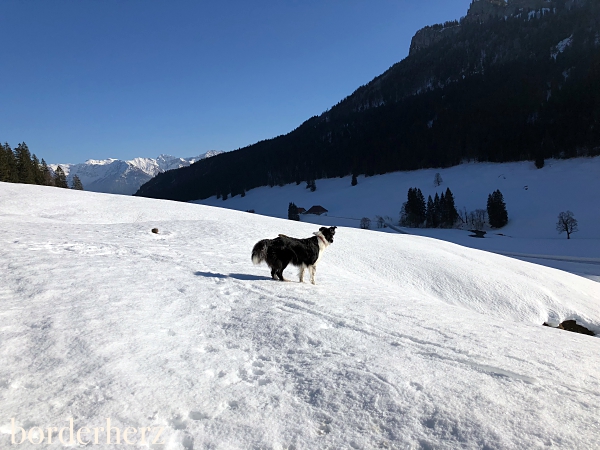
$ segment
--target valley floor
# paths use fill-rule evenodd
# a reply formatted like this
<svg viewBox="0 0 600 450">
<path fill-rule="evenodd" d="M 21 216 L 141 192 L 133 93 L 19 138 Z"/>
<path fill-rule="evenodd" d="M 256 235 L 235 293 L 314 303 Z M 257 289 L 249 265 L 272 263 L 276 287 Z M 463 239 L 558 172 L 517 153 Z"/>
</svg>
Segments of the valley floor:
<svg viewBox="0 0 600 450">
<path fill-rule="evenodd" d="M 500 230 L 489 230 L 485 239 L 470 239 L 468 231 L 432 229 L 403 229 L 408 233 L 440 239 L 470 247 L 506 255 L 570 272 L 600 282 L 600 157 L 563 160 L 547 160 L 543 169 L 536 169 L 532 162 L 503 163 L 468 163 L 446 169 L 428 169 L 409 172 L 399 172 L 365 178 L 360 176 L 356 186 L 351 186 L 351 177 L 317 180 L 317 189 L 314 193 L 305 188 L 304 184 L 258 188 L 247 192 L 245 197 L 236 196 L 225 201 L 213 197 L 197 203 L 244 211 L 251 209 L 257 213 L 274 217 L 286 218 L 289 201 L 307 209 L 314 205 L 321 205 L 329 211 L 324 216 L 302 215 L 300 219 L 304 222 L 359 228 L 361 217 L 371 218 L 371 230 L 393 232 L 393 229 L 376 229 L 376 216 L 383 216 L 390 223 L 397 223 L 401 207 L 409 188 L 418 186 L 426 197 L 444 192 L 448 187 L 453 192 L 457 209 L 470 211 L 486 208 L 487 195 L 498 189 L 503 193 L 509 215 L 509 224 Z M 559 235 L 555 228 L 559 211 L 572 210 L 579 223 L 579 231 L 568 241 L 565 234 Z M 440 173 L 443 181 L 441 186 L 435 187 L 433 181 L 436 173 Z"/>
</svg>

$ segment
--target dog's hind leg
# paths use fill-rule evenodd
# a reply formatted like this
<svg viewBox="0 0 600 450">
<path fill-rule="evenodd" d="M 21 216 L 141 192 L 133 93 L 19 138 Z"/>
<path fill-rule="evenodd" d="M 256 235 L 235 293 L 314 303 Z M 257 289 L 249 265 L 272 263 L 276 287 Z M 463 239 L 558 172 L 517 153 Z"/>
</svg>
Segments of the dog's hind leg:
<svg viewBox="0 0 600 450">
<path fill-rule="evenodd" d="M 304 272 L 306 268 L 307 267 L 303 264 L 301 264 L 299 270 L 299 282 L 302 283 L 304 282 Z"/>
<path fill-rule="evenodd" d="M 272 279 L 277 280 L 278 280 L 277 269 L 272 267 L 271 272 Z"/>
<path fill-rule="evenodd" d="M 316 285 L 315 280 L 316 266 L 314 265 L 312 265 L 308 267 L 310 275 L 310 280 L 313 285 Z"/>
<path fill-rule="evenodd" d="M 271 261 L 269 266 L 271 269 L 271 276 L 274 280 L 279 281 L 279 274 L 282 270 L 282 265 L 280 261 Z"/>
<path fill-rule="evenodd" d="M 277 273 L 277 275 L 281 281 L 286 281 L 283 275 L 283 271 L 284 271 L 288 264 L 289 263 L 283 262 L 282 261 L 281 268 Z"/>
</svg>

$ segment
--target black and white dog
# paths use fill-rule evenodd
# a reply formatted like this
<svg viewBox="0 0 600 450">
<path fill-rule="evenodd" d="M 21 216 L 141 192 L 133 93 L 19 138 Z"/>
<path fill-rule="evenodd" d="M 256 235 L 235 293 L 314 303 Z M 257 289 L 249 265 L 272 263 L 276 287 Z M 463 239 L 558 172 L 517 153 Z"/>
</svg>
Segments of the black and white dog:
<svg viewBox="0 0 600 450">
<path fill-rule="evenodd" d="M 315 284 L 315 278 L 316 266 L 323 252 L 333 241 L 336 227 L 321 227 L 319 231 L 312 233 L 316 236 L 304 239 L 298 239 L 282 235 L 274 239 L 267 239 L 259 241 L 254 247 L 252 251 L 252 260 L 255 265 L 265 261 L 271 269 L 271 275 L 273 279 L 284 281 L 283 272 L 290 263 L 295 266 L 299 266 L 299 281 L 303 282 L 305 268 L 308 269 L 312 284 Z"/>
</svg>

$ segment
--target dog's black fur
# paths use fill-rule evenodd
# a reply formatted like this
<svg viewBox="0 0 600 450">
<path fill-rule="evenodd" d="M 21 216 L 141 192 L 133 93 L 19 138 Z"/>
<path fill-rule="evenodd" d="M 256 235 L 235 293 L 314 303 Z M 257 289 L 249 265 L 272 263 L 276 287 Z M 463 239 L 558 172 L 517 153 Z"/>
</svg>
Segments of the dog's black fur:
<svg viewBox="0 0 600 450">
<path fill-rule="evenodd" d="M 311 282 L 315 284 L 314 278 L 316 269 L 316 265 L 320 258 L 321 252 L 333 242 L 336 226 L 332 227 L 321 227 L 318 232 L 315 232 L 313 237 L 302 239 L 298 239 L 282 235 L 274 239 L 265 239 L 258 242 L 254 247 L 252 251 L 252 260 L 255 265 L 265 261 L 271 269 L 271 275 L 273 279 L 284 281 L 283 272 L 289 264 L 300 267 L 299 279 L 303 282 L 304 269 L 308 269 L 311 277 Z"/>
</svg>

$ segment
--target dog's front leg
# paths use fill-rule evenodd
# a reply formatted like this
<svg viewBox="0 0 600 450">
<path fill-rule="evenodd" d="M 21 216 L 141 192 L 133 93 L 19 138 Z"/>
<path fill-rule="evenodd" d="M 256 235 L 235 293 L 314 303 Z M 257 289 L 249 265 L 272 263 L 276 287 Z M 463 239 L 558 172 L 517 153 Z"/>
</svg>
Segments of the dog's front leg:
<svg viewBox="0 0 600 450">
<path fill-rule="evenodd" d="M 304 278 L 304 272 L 306 267 L 305 267 L 303 263 L 300 267 L 299 272 L 299 282 L 302 283 L 304 282 L 303 276 Z"/>
</svg>

